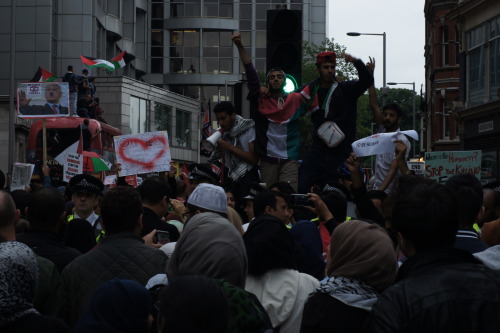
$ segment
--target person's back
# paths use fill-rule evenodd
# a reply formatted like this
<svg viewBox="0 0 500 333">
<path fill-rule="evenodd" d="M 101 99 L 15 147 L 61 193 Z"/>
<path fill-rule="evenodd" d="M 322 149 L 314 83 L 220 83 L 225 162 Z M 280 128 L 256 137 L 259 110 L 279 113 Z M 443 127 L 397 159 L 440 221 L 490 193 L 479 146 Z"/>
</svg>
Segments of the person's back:
<svg viewBox="0 0 500 333">
<path fill-rule="evenodd" d="M 165 272 L 167 261 L 166 255 L 161 251 L 147 246 L 139 236 L 141 227 L 140 218 L 142 211 L 142 204 L 138 193 L 134 188 L 118 186 L 105 194 L 101 203 L 101 210 L 103 226 L 107 236 L 103 242 L 93 250 L 83 255 L 69 265 L 63 272 L 63 317 L 67 320 L 68 324 L 73 325 L 83 313 L 94 291 L 102 283 L 117 278 L 133 280 L 145 285 L 149 278 L 159 273 Z"/>
<path fill-rule="evenodd" d="M 57 233 L 63 224 L 63 215 L 65 208 L 64 198 L 55 188 L 44 188 L 31 195 L 27 210 L 28 219 L 30 223 L 30 229 L 25 233 L 18 235 L 17 240 L 29 246 L 38 255 L 52 261 L 60 272 L 73 260 L 81 254 L 75 249 L 65 246 L 61 236 Z"/>
<path fill-rule="evenodd" d="M 500 325 L 500 276 L 478 262 L 466 251 L 453 248 L 456 232 L 458 228 L 458 206 L 452 192 L 443 185 L 423 180 L 422 183 L 416 185 L 412 192 L 397 196 L 394 205 L 392 217 L 392 228 L 398 232 L 401 240 L 400 246 L 408 258 L 400 268 L 395 284 L 387 289 L 374 307 L 366 324 L 366 332 L 499 332 Z"/>
</svg>

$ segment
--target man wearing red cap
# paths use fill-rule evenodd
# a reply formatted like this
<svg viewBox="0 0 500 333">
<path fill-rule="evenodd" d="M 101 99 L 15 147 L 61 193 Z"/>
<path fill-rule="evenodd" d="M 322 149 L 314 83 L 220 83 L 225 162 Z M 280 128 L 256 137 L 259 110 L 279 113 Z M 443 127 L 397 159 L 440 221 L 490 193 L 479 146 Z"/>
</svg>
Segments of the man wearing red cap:
<svg viewBox="0 0 500 333">
<path fill-rule="evenodd" d="M 347 158 L 351 151 L 351 143 L 355 140 L 358 97 L 362 95 L 373 82 L 373 75 L 362 61 L 348 54 L 344 54 L 345 61 L 352 63 L 358 72 L 359 80 L 338 82 L 335 77 L 336 61 L 336 53 L 331 51 L 319 53 L 316 58 L 316 65 L 319 78 L 309 83 L 300 93 L 308 100 L 313 126 L 313 135 L 311 148 L 304 159 L 299 170 L 299 193 L 310 193 L 311 186 L 320 182 L 325 183 L 334 183 L 338 181 L 337 169 Z"/>
</svg>

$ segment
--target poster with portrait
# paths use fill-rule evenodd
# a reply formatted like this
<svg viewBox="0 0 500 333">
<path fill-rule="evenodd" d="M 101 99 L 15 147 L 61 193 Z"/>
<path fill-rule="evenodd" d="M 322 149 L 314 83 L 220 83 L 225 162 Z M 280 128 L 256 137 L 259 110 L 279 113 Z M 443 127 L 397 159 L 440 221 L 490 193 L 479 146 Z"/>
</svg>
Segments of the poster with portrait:
<svg viewBox="0 0 500 333">
<path fill-rule="evenodd" d="M 17 108 L 18 116 L 24 118 L 64 117 L 69 116 L 69 87 L 67 82 L 32 82 L 28 83 L 19 83 L 17 91 Z"/>
</svg>

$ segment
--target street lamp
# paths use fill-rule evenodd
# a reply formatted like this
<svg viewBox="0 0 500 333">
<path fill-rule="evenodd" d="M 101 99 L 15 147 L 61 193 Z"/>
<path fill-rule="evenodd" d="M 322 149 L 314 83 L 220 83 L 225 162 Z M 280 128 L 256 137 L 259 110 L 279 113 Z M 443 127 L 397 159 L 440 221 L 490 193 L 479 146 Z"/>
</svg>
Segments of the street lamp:
<svg viewBox="0 0 500 333">
<path fill-rule="evenodd" d="M 412 85 L 413 91 L 413 122 L 412 127 L 413 125 L 413 130 L 416 130 L 416 104 L 415 106 L 416 99 L 415 82 L 389 82 L 386 84 L 391 85 L 399 85 L 403 84 Z M 415 143 L 413 146 L 413 157 L 415 157 Z"/>
<path fill-rule="evenodd" d="M 347 35 L 350 36 L 356 37 L 362 35 L 367 35 L 382 36 L 383 38 L 383 86 L 385 89 L 386 85 L 386 34 L 385 32 L 381 33 L 366 33 L 352 32 L 348 32 Z M 383 104 L 385 104 L 385 96 L 383 96 Z"/>
</svg>

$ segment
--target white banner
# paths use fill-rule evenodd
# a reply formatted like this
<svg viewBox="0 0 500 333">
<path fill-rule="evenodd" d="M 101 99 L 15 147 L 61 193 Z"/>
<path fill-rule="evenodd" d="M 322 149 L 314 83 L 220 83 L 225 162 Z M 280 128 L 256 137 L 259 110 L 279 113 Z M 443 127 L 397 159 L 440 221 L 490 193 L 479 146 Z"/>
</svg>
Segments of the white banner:
<svg viewBox="0 0 500 333">
<path fill-rule="evenodd" d="M 392 152 L 394 152 L 396 144 L 393 142 L 398 139 L 398 135 L 403 134 L 412 138 L 418 141 L 419 137 L 417 132 L 413 130 L 408 130 L 404 131 L 385 133 L 378 133 L 374 135 L 358 140 L 352 143 L 352 147 L 353 151 L 357 157 L 361 157 L 382 154 Z"/>
</svg>

